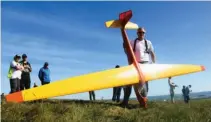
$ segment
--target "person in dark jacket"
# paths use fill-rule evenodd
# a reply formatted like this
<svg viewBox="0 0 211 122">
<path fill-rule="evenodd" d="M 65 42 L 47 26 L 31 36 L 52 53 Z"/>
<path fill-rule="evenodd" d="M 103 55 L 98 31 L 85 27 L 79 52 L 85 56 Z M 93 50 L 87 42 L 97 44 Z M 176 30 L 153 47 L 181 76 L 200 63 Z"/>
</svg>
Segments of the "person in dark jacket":
<svg viewBox="0 0 211 122">
<path fill-rule="evenodd" d="M 183 84 L 182 94 L 183 94 L 184 101 L 186 104 L 186 98 L 185 91 L 186 93 L 186 88 Z"/>
<path fill-rule="evenodd" d="M 28 55 L 24 54 L 22 56 L 22 61 L 20 61 L 20 64 L 24 67 L 24 71 L 23 69 L 22 74 L 20 82 L 20 89 L 22 90 L 31 88 L 30 87 L 31 83 L 30 74 L 32 71 L 31 65 L 27 60 L 27 56 Z"/>
<path fill-rule="evenodd" d="M 49 66 L 48 62 L 45 62 L 43 67 L 39 70 L 39 72 L 38 76 L 40 80 L 42 85 L 49 84 L 51 80 L 50 77 L 50 70 L 48 66 Z"/>
<path fill-rule="evenodd" d="M 190 92 L 193 90 L 190 90 L 191 86 L 192 85 L 188 85 L 185 90 L 186 102 L 187 103 L 189 103 L 190 97 Z"/>
</svg>

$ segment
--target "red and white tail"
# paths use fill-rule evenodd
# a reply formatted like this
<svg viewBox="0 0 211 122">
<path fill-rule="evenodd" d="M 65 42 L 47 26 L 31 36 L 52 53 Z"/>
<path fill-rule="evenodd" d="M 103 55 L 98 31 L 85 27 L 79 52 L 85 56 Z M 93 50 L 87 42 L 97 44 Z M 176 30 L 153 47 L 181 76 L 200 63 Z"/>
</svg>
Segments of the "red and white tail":
<svg viewBox="0 0 211 122">
<path fill-rule="evenodd" d="M 105 22 L 106 27 L 109 28 L 117 28 L 132 29 L 137 29 L 138 27 L 138 25 L 134 23 L 129 21 L 131 19 L 132 15 L 132 11 L 130 10 L 119 14 L 119 19 L 117 20 L 112 20 Z"/>
</svg>

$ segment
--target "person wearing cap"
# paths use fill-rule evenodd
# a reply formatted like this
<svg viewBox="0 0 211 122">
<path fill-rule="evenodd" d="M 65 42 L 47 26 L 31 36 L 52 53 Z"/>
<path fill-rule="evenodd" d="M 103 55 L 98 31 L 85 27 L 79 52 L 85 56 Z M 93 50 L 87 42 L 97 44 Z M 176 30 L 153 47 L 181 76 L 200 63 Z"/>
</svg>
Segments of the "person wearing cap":
<svg viewBox="0 0 211 122">
<path fill-rule="evenodd" d="M 25 54 L 24 54 L 22 56 L 22 61 L 20 61 L 20 64 L 24 67 L 24 71 L 23 69 L 22 74 L 20 82 L 20 88 L 21 90 L 28 89 L 30 88 L 31 84 L 30 74 L 32 71 L 31 65 L 28 61 L 27 59 L 27 55 Z"/>
<path fill-rule="evenodd" d="M 49 84 L 51 80 L 50 77 L 50 70 L 48 66 L 49 66 L 48 62 L 45 62 L 43 67 L 41 68 L 40 69 L 38 75 L 38 76 L 40 80 L 42 85 Z"/>
<path fill-rule="evenodd" d="M 14 58 L 14 59 L 10 64 L 9 72 L 8 73 L 8 77 L 10 80 L 10 89 L 11 89 L 10 93 L 12 93 L 20 91 L 20 81 L 23 68 L 24 69 L 19 62 L 21 58 L 19 55 L 15 55 Z"/>
<path fill-rule="evenodd" d="M 138 37 L 134 40 L 130 41 L 131 46 L 135 55 L 137 62 L 139 62 L 141 64 L 146 64 L 155 63 L 155 55 L 153 46 L 150 40 L 145 39 L 146 30 L 142 27 L 141 27 L 137 29 L 137 35 Z M 133 88 L 138 89 L 138 93 L 141 97 L 141 101 L 142 101 L 141 107 L 147 108 L 147 96 L 149 88 L 148 87 L 148 81 L 144 81 L 146 82 L 142 85 L 141 85 L 138 83 L 133 86 L 135 87 Z M 127 85 L 129 86 L 126 86 L 124 90 L 125 90 L 124 99 L 121 105 L 126 106 L 128 106 L 129 96 L 130 98 L 132 85 Z M 123 47 L 126 54 L 127 54 L 126 46 L 123 42 Z"/>
<path fill-rule="evenodd" d="M 113 94 L 112 101 L 120 102 L 121 91 L 122 87 L 121 86 L 119 87 L 114 87 L 113 90 Z M 121 66 L 117 65 L 116 64 L 115 68 L 119 68 Z"/>
</svg>

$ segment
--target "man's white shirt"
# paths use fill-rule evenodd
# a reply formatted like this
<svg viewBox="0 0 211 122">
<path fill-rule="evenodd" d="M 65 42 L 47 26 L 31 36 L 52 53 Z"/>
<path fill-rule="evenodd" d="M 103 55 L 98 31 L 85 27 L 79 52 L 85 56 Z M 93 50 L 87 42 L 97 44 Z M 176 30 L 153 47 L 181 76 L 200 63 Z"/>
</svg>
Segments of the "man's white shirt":
<svg viewBox="0 0 211 122">
<path fill-rule="evenodd" d="M 135 53 L 134 51 L 137 60 L 138 62 L 143 61 L 150 61 L 150 54 L 146 53 L 145 50 L 146 52 L 145 40 L 144 39 L 142 40 L 141 41 L 139 40 L 136 41 Z M 146 40 L 147 41 L 148 49 L 149 52 L 153 52 L 154 50 L 153 46 L 151 42 L 152 41 Z M 134 40 L 130 41 L 130 43 L 133 50 L 134 46 L 135 40 Z"/>
<path fill-rule="evenodd" d="M 14 68 L 17 67 L 15 66 L 21 67 L 20 63 L 16 62 L 17 61 L 12 61 L 10 65 L 12 69 L 12 75 L 11 79 L 15 79 L 16 78 L 21 79 L 21 77 L 22 71 Z"/>
</svg>

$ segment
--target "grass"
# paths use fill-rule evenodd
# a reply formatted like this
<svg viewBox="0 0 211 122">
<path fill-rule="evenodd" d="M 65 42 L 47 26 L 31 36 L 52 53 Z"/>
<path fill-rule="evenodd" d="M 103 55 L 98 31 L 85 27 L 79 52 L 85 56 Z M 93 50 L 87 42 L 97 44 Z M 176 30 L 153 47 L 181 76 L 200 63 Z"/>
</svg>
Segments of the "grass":
<svg viewBox="0 0 211 122">
<path fill-rule="evenodd" d="M 11 121 L 15 121 L 46 122 L 211 122 L 211 99 L 202 99 L 200 100 L 191 100 L 190 104 L 186 104 L 181 101 L 178 101 L 174 104 L 166 102 L 156 102 L 154 101 L 148 102 L 148 109 L 143 109 L 138 107 L 138 103 L 135 101 L 130 101 L 131 109 L 123 108 L 119 106 L 115 103 L 108 101 L 94 101 L 96 102 L 88 101 L 74 100 L 70 101 L 66 100 L 60 101 L 62 100 L 47 100 L 40 102 L 14 103 L 6 103 L 4 100 L 1 105 L 1 122 Z"/>
</svg>

